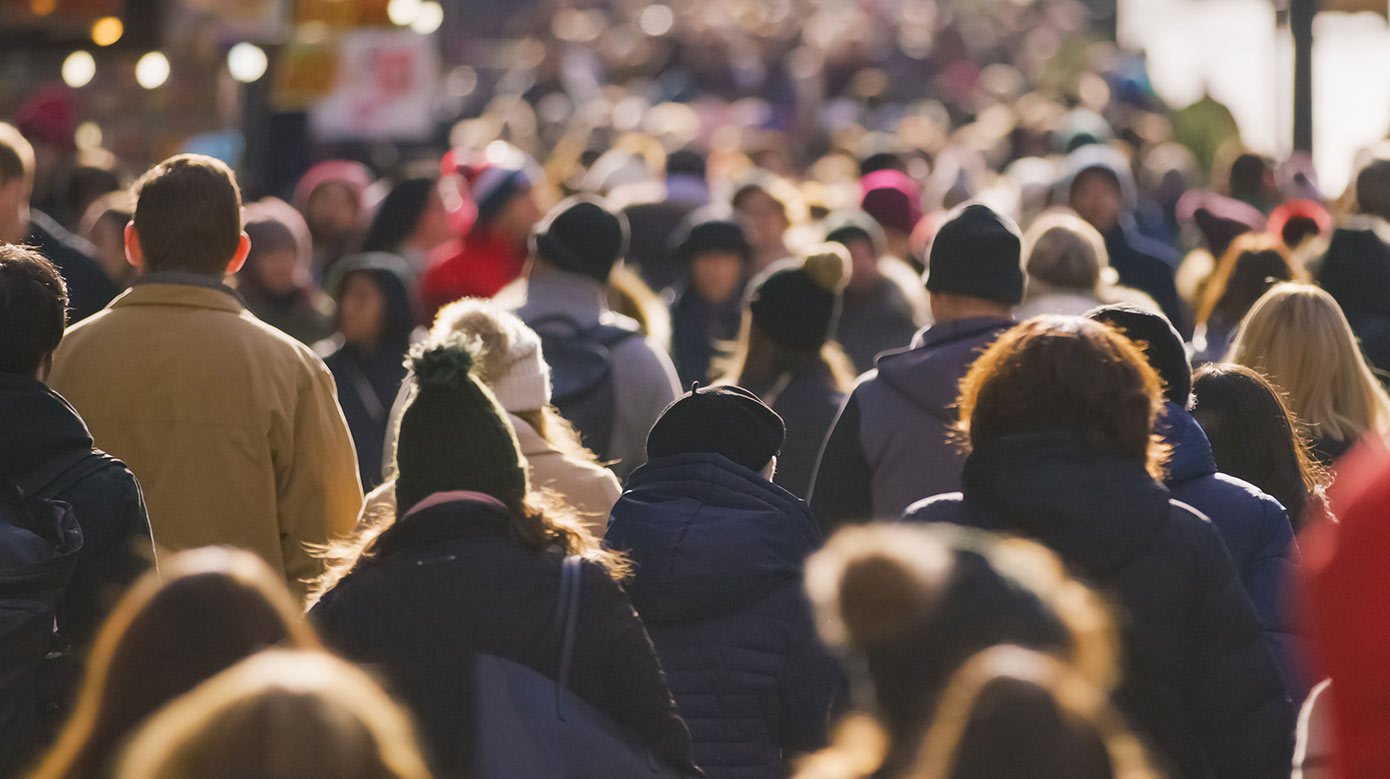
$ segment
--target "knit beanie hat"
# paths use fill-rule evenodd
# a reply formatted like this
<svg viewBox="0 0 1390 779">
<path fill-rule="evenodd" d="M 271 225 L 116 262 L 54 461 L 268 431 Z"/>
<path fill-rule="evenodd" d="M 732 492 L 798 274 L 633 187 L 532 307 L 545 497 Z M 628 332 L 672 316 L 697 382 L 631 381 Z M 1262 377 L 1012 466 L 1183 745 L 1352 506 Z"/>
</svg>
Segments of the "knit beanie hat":
<svg viewBox="0 0 1390 779">
<path fill-rule="evenodd" d="M 460 335 L 477 346 L 474 373 L 493 393 L 499 404 L 511 414 L 542 409 L 551 402 L 550 369 L 544 358 L 538 335 L 519 318 L 486 300 L 466 298 L 445 306 L 437 316 L 427 343 L 444 345 Z"/>
<path fill-rule="evenodd" d="M 886 238 L 880 224 L 870 215 L 862 211 L 855 210 L 832 213 L 826 220 L 828 230 L 825 240 L 832 243 L 839 243 L 847 246 L 852 241 L 860 240 L 870 242 L 876 255 L 881 254 L 886 250 Z"/>
<path fill-rule="evenodd" d="M 420 345 L 411 350 L 409 361 L 418 389 L 403 413 L 396 447 L 397 507 L 402 514 L 429 495 L 444 491 L 466 490 L 484 493 L 510 504 L 524 499 L 529 487 L 526 467 L 515 433 L 495 398 L 473 372 L 474 358 L 461 336 L 444 345 Z"/>
<path fill-rule="evenodd" d="M 753 471 L 761 471 L 780 451 L 785 438 L 785 426 L 780 416 L 749 391 L 737 386 L 701 387 L 696 381 L 689 392 L 669 405 L 655 423 L 647 439 L 647 453 L 649 459 L 689 453 L 710 453 L 719 454 Z"/>
<path fill-rule="evenodd" d="M 745 263 L 751 263 L 753 250 L 741 226 L 730 217 L 709 209 L 698 209 L 685 219 L 680 230 L 676 233 L 675 252 L 677 259 L 686 266 L 696 257 L 709 253 L 733 253 L 742 258 Z"/>
<path fill-rule="evenodd" d="M 477 223 L 484 223 L 498 215 L 512 198 L 530 190 L 539 179 L 541 174 L 535 163 L 524 152 L 505 142 L 497 141 L 489 145 L 483 154 L 472 158 L 459 151 L 449 151 L 443 158 L 441 168 L 444 175 L 462 175 L 475 208 Z"/>
<path fill-rule="evenodd" d="M 1192 387 L 1190 363 L 1181 337 L 1169 320 L 1164 315 L 1144 310 L 1129 304 L 1115 304 L 1098 308 L 1088 313 L 1087 318 L 1110 326 L 1140 346 L 1150 365 L 1158 374 L 1165 386 L 1165 399 L 1185 408 L 1189 405 Z"/>
<path fill-rule="evenodd" d="M 753 323 L 777 343 L 786 348 L 808 351 L 818 350 L 829 338 L 834 329 L 841 309 L 843 292 L 850 275 L 850 259 L 847 250 L 840 243 L 827 243 L 811 248 L 801 261 L 788 261 L 775 265 L 753 282 L 753 288 L 748 305 Z"/>
<path fill-rule="evenodd" d="M 921 187 L 904 172 L 892 169 L 884 169 L 870 173 L 861 179 L 861 208 L 886 229 L 894 229 L 909 235 L 922 216 L 921 200 L 922 194 Z"/>
<path fill-rule="evenodd" d="M 609 208 L 605 202 L 594 197 L 576 196 L 567 199 L 556 205 L 538 227 L 533 237 L 535 254 L 560 269 L 592 278 L 606 284 L 614 265 L 626 255 L 629 237 L 629 228 L 626 216 Z"/>
<path fill-rule="evenodd" d="M 1021 261 L 1021 238 L 1017 227 L 1012 221 L 980 203 L 966 203 L 954 210 L 937 233 L 930 251 L 926 289 L 931 292 L 959 295 L 993 301 L 1008 305 L 1016 305 L 1022 301 L 1025 281 Z"/>
</svg>

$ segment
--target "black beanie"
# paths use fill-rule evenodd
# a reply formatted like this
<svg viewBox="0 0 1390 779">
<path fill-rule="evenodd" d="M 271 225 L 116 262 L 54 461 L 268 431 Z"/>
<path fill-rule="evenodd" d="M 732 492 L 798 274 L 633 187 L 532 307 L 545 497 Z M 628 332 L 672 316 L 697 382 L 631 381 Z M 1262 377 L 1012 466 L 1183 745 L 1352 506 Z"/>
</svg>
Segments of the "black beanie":
<svg viewBox="0 0 1390 779">
<path fill-rule="evenodd" d="M 1021 264 L 1021 241 L 1018 229 L 1012 222 L 981 203 L 969 203 L 956 208 L 939 230 L 932 244 L 928 264 L 927 291 L 984 299 L 1012 306 L 1021 302 L 1024 294 L 1024 274 Z"/>
<path fill-rule="evenodd" d="M 534 237 L 534 247 L 536 254 L 560 269 L 589 277 L 606 284 L 613 266 L 626 255 L 629 237 L 629 226 L 625 216 L 608 208 L 604 201 L 584 196 L 577 196 L 566 199 L 553 208 L 536 230 Z"/>
<path fill-rule="evenodd" d="M 786 348 L 805 351 L 816 351 L 829 339 L 835 328 L 842 304 L 843 289 L 848 282 L 850 273 L 850 260 L 846 249 L 839 243 L 827 243 L 809 250 L 801 262 L 789 261 L 775 265 L 753 282 L 748 307 L 754 324 L 775 342 Z"/>
<path fill-rule="evenodd" d="M 472 372 L 473 357 L 460 338 L 441 347 L 412 349 L 409 360 L 417 385 L 416 393 L 403 412 L 396 447 L 397 478 L 396 491 L 398 512 L 402 514 L 434 492 L 469 490 L 491 495 L 510 505 L 523 499 L 528 491 L 527 472 L 514 431 L 496 399 Z"/>
<path fill-rule="evenodd" d="M 742 227 L 731 218 L 719 215 L 707 209 L 699 209 L 686 218 L 677 234 L 674 253 L 680 262 L 687 265 L 697 256 L 708 253 L 725 252 L 736 254 L 747 264 L 752 262 L 753 250 Z"/>
<path fill-rule="evenodd" d="M 1143 351 L 1149 364 L 1157 373 L 1165 386 L 1164 394 L 1166 399 L 1184 408 L 1188 405 L 1192 389 L 1191 378 L 1192 372 L 1182 338 L 1171 323 L 1165 316 L 1138 308 L 1130 304 L 1116 304 L 1098 308 L 1088 313 L 1087 318 L 1108 325 L 1139 345 Z"/>
<path fill-rule="evenodd" d="M 721 386 L 702 388 L 697 381 L 690 391 L 668 406 L 655 423 L 647 439 L 648 460 L 686 453 L 715 453 L 754 471 L 760 471 L 780 452 L 785 436 L 785 426 L 780 416 L 749 391 L 737 386 Z"/>
</svg>

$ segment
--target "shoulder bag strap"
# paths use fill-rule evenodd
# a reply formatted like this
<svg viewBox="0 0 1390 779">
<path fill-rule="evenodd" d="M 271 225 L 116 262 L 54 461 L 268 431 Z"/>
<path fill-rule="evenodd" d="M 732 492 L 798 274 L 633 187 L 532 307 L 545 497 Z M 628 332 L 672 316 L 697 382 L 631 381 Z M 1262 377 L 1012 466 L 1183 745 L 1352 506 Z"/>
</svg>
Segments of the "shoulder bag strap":
<svg viewBox="0 0 1390 779">
<path fill-rule="evenodd" d="M 559 633 L 561 637 L 559 663 L 556 680 L 557 688 L 557 718 L 564 720 L 564 704 L 572 663 L 581 598 L 582 557 L 575 555 L 568 555 L 563 562 L 560 597 L 557 606 L 557 624 L 563 616 L 563 624 Z"/>
</svg>

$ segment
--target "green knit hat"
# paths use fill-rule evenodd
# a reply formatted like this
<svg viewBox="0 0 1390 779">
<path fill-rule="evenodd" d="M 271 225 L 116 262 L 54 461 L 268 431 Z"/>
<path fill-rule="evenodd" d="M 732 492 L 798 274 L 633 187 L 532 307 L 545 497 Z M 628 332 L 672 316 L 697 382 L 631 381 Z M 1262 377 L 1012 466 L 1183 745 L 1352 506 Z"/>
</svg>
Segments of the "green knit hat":
<svg viewBox="0 0 1390 779">
<path fill-rule="evenodd" d="M 524 498 L 528 491 L 527 471 L 516 435 L 503 409 L 485 385 L 473 373 L 474 358 L 467 342 L 460 336 L 441 345 L 412 347 L 408 361 L 416 381 L 417 391 L 403 413 L 396 447 L 397 505 L 401 515 L 434 492 L 466 490 L 480 492 L 512 504 Z"/>
</svg>

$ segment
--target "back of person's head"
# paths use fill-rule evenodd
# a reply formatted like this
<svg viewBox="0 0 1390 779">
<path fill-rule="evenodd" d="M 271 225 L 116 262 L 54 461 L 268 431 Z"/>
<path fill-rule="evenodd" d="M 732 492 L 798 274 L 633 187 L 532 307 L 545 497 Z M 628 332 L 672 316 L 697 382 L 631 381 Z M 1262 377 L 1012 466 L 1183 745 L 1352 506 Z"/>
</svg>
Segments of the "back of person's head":
<svg viewBox="0 0 1390 779">
<path fill-rule="evenodd" d="M 1244 365 L 1261 373 L 1286 394 L 1293 412 L 1315 438 L 1351 442 L 1367 431 L 1385 432 L 1390 426 L 1390 400 L 1366 362 L 1348 322 L 1337 302 L 1322 289 L 1307 284 L 1279 283 L 1263 295 L 1250 310 L 1234 335 L 1226 361 Z"/>
<path fill-rule="evenodd" d="M 825 242 L 842 244 L 848 248 L 855 242 L 863 242 L 868 244 L 875 258 L 883 254 L 886 250 L 887 240 L 880 224 L 865 212 L 857 210 L 832 213 L 826 220 L 828 229 L 825 238 Z"/>
<path fill-rule="evenodd" d="M 842 305 L 843 292 L 850 279 L 850 258 L 848 250 L 841 243 L 826 243 L 809 248 L 798 259 L 774 265 L 753 281 L 747 304 L 753 326 L 786 351 L 817 354 L 833 335 Z"/>
<path fill-rule="evenodd" d="M 1262 196 L 1268 188 L 1272 178 L 1273 168 L 1271 161 L 1262 155 L 1247 151 L 1237 155 L 1231 162 L 1227 183 L 1230 196 L 1242 199 L 1248 199 Z"/>
<path fill-rule="evenodd" d="M 206 548 L 175 554 L 136 582 L 120 601 L 100 631 L 87 663 L 87 671 L 75 710 L 54 747 L 33 776 L 46 779 L 105 775 L 118 747 L 134 727 L 165 704 L 246 657 L 268 647 L 318 648 L 318 641 L 286 587 L 264 562 L 250 553 L 228 548 Z"/>
<path fill-rule="evenodd" d="M 1308 499 L 1320 492 L 1327 482 L 1327 475 L 1311 454 L 1305 432 L 1289 410 L 1281 393 L 1260 374 L 1244 366 L 1227 363 L 1212 363 L 1199 368 L 1193 377 L 1194 416 L 1207 434 L 1217 466 L 1222 472 L 1249 482 L 1279 500 L 1286 508 L 1295 528 L 1300 528 Z"/>
<path fill-rule="evenodd" d="M 1108 326 L 1086 319 L 1071 317 L 1039 317 L 1023 323 L 1001 336 L 974 364 L 962 382 L 959 405 L 961 425 L 973 448 L 1007 435 L 1048 431 L 1064 431 L 1079 434 L 1084 449 L 1094 456 L 1114 456 L 1146 464 L 1152 474 L 1160 475 L 1165 448 L 1150 432 L 1163 400 L 1160 379 L 1134 343 Z"/>
<path fill-rule="evenodd" d="M 267 198 L 246 205 L 244 212 L 244 229 L 251 242 L 245 263 L 240 272 L 239 283 L 274 294 L 283 294 L 310 284 L 312 240 L 307 223 L 297 210 L 287 203 L 276 198 Z"/>
<path fill-rule="evenodd" d="M 701 387 L 697 382 L 689 392 L 668 405 L 651 429 L 647 441 L 647 452 L 649 460 L 686 454 L 717 454 L 754 472 L 763 472 L 779 453 L 785 440 L 786 428 L 782 418 L 751 392 L 736 385 Z"/>
<path fill-rule="evenodd" d="M 0 186 L 7 186 L 18 180 L 26 194 L 29 186 L 32 182 L 35 164 L 33 147 L 20 131 L 10 124 L 0 122 Z"/>
<path fill-rule="evenodd" d="M 1295 276 L 1288 250 L 1278 236 L 1246 233 L 1236 238 L 1221 258 L 1203 292 L 1201 304 L 1197 313 L 1197 322 L 1206 324 L 1214 314 L 1220 316 L 1229 324 L 1236 324 L 1273 283 L 1293 280 Z"/>
<path fill-rule="evenodd" d="M 861 179 L 861 195 L 860 208 L 871 216 L 887 231 L 894 231 L 903 235 L 909 235 L 922 216 L 921 187 L 903 171 L 889 168 L 870 172 Z"/>
<path fill-rule="evenodd" d="M 1327 209 L 1319 203 L 1311 200 L 1289 200 L 1275 208 L 1271 213 L 1267 225 L 1267 233 L 1279 238 L 1285 248 L 1291 250 L 1299 249 L 1309 239 L 1330 234 L 1332 227 L 1332 219 Z"/>
<path fill-rule="evenodd" d="M 807 564 L 807 590 L 817 612 L 821 633 L 827 642 L 862 660 L 874 700 L 856 702 L 876 712 L 899 749 L 909 757 L 952 673 L 973 654 L 999 644 L 1016 644 L 1055 654 L 1093 684 L 1107 690 L 1116 678 L 1117 659 L 1114 624 L 1100 597 L 1069 576 L 1054 554 L 1032 542 L 947 526 L 872 525 L 839 531 Z"/>
<path fill-rule="evenodd" d="M 1110 326 L 1135 343 L 1163 383 L 1165 399 L 1185 408 L 1190 405 L 1191 385 L 1191 369 L 1183 339 L 1169 320 L 1162 314 L 1141 309 L 1131 304 L 1114 304 L 1101 307 L 1087 313 L 1087 318 Z"/>
<path fill-rule="evenodd" d="M 686 147 L 673 152 L 666 157 L 665 164 L 665 173 L 667 177 L 678 176 L 687 176 L 705 180 L 707 167 L 706 154 L 701 150 L 694 147 Z"/>
<path fill-rule="evenodd" d="M 1161 775 L 1151 766 L 1141 740 L 1130 730 L 1103 691 L 1054 657 L 1014 646 L 996 646 L 973 656 L 951 677 L 924 738 L 917 765 L 904 775 L 913 779 L 1155 779 Z"/>
<path fill-rule="evenodd" d="M 115 779 L 430 779 L 407 713 L 360 669 L 325 653 L 270 650 L 244 660 L 166 706 L 142 727 L 125 750 Z"/>
<path fill-rule="evenodd" d="M 926 287 L 929 293 L 979 299 L 1006 306 L 1016 306 L 1023 298 L 1025 282 L 1021 261 L 1021 237 L 1014 223 L 982 203 L 974 202 L 964 204 L 953 211 L 938 231 L 932 244 L 928 261 Z"/>
<path fill-rule="evenodd" d="M 379 203 L 363 238 L 361 252 L 397 252 L 416 230 L 438 185 L 438 177 L 416 176 L 401 180 L 392 186 Z"/>
<path fill-rule="evenodd" d="M 1362 213 L 1390 219 L 1390 157 L 1378 155 L 1369 160 L 1357 173 L 1355 181 L 1355 192 L 1358 210 Z"/>
<path fill-rule="evenodd" d="M 1103 269 L 1109 266 L 1109 259 L 1102 236 L 1088 223 L 1073 214 L 1055 212 L 1042 215 L 1033 224 L 1023 238 L 1027 274 L 1030 278 L 1059 288 L 1093 293 L 1099 286 Z"/>
<path fill-rule="evenodd" d="M 539 336 L 519 318 L 488 300 L 466 298 L 444 306 L 437 315 L 429 336 L 430 345 L 445 346 L 461 336 L 472 344 L 476 358 L 474 369 L 477 376 L 492 392 L 497 401 L 505 411 L 516 414 L 543 409 L 551 403 L 550 371 L 543 354 Z"/>
<path fill-rule="evenodd" d="M 575 196 L 558 203 L 536 228 L 532 238 L 533 251 L 537 258 L 560 270 L 586 277 L 606 284 L 615 265 L 626 255 L 629 239 L 629 227 L 626 216 L 622 212 L 611 209 L 605 201 L 592 196 Z"/>
<path fill-rule="evenodd" d="M 136 203 L 133 221 L 145 272 L 176 270 L 221 277 L 236 257 L 242 233 L 241 195 L 234 174 L 224 163 L 204 155 L 184 154 L 167 159 L 147 171 L 134 185 Z"/>
<path fill-rule="evenodd" d="M 0 244 L 0 372 L 32 377 L 38 376 L 44 362 L 62 340 L 65 330 L 68 295 L 64 280 L 54 264 L 34 250 L 10 244 Z"/>
</svg>

